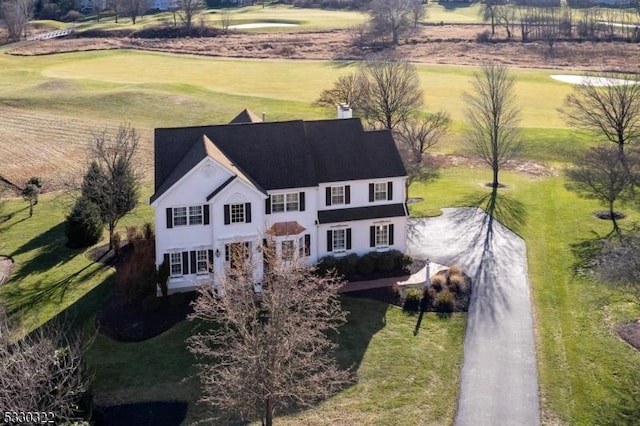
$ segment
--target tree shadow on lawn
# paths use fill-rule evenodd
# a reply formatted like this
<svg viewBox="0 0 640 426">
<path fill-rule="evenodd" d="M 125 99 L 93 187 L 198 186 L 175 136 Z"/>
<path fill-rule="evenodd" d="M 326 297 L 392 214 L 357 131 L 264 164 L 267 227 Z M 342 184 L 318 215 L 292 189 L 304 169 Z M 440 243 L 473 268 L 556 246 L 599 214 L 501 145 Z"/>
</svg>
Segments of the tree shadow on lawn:
<svg viewBox="0 0 640 426">
<path fill-rule="evenodd" d="M 80 250 L 67 248 L 64 244 L 66 240 L 64 226 L 64 222 L 60 222 L 46 231 L 38 235 L 25 243 L 13 252 L 11 255 L 16 261 L 16 268 L 12 277 L 15 281 L 19 281 L 31 275 L 41 273 L 55 268 L 66 263 L 79 254 Z M 20 262 L 20 256 L 35 250 L 39 252 L 31 259 L 25 262 Z"/>
<path fill-rule="evenodd" d="M 340 333 L 336 337 L 336 341 L 339 346 L 336 352 L 336 358 L 341 369 L 351 368 L 355 371 L 358 369 L 366 352 L 371 340 L 374 335 L 386 326 L 386 313 L 388 308 L 388 304 L 374 300 L 351 297 L 347 295 L 342 295 L 342 308 L 349 311 L 348 318 L 348 322 L 340 329 Z"/>
<path fill-rule="evenodd" d="M 9 287 L 3 294 L 6 303 L 7 311 L 11 316 L 21 311 L 29 311 L 36 310 L 53 302 L 61 303 L 64 299 L 68 291 L 73 289 L 87 281 L 90 281 L 94 276 L 102 271 L 103 267 L 96 267 L 93 263 L 88 265 L 73 273 L 61 279 L 54 282 L 40 282 L 34 286 L 24 287 L 16 284 Z M 86 270 L 93 267 L 91 271 Z"/>
</svg>

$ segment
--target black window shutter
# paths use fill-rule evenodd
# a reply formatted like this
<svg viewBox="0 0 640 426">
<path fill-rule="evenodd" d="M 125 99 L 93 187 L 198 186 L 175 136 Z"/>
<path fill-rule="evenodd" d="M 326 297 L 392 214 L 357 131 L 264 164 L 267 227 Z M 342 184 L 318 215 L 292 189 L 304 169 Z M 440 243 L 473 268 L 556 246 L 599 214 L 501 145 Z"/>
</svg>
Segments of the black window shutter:
<svg viewBox="0 0 640 426">
<path fill-rule="evenodd" d="M 166 225 L 168 229 L 172 228 L 173 226 L 173 219 L 172 215 L 173 213 L 172 208 L 166 208 Z"/>
<path fill-rule="evenodd" d="M 351 228 L 347 228 L 346 231 L 346 249 L 349 250 L 350 250 L 352 246 L 351 241 Z"/>
<path fill-rule="evenodd" d="M 196 251 L 190 251 L 191 270 L 191 273 L 195 273 L 197 272 L 196 257 Z"/>
<path fill-rule="evenodd" d="M 331 205 L 331 187 L 327 187 L 326 190 L 326 205 L 329 206 Z"/>
<path fill-rule="evenodd" d="M 230 207 L 227 203 L 227 205 L 224 205 L 224 224 L 226 225 L 230 224 Z"/>
<path fill-rule="evenodd" d="M 304 234 L 305 256 L 310 256 L 311 254 L 311 235 L 309 234 Z"/>
<path fill-rule="evenodd" d="M 214 253 L 215 252 L 211 249 L 210 248 L 207 252 L 208 256 L 208 269 L 211 273 L 213 271 Z"/>
<path fill-rule="evenodd" d="M 305 192 L 300 192 L 299 195 L 299 211 L 305 211 Z"/>
<path fill-rule="evenodd" d="M 394 226 L 393 224 L 389 224 L 388 229 L 388 239 L 389 239 L 388 243 L 389 245 L 393 245 L 394 243 Z"/>
<path fill-rule="evenodd" d="M 267 196 L 269 197 L 265 200 L 265 214 L 271 214 L 271 196 Z"/>
<path fill-rule="evenodd" d="M 332 238 L 332 232 L 331 230 L 327 230 L 327 251 L 329 252 L 333 251 Z"/>
<path fill-rule="evenodd" d="M 210 223 L 210 208 L 208 204 L 204 204 L 206 205 L 203 205 L 203 221 L 204 225 L 209 225 Z"/>
<path fill-rule="evenodd" d="M 163 260 L 166 266 L 170 268 L 170 257 L 168 253 L 165 253 L 163 256 Z"/>
<path fill-rule="evenodd" d="M 392 200 L 393 196 L 393 182 L 387 182 L 387 200 Z"/>
<path fill-rule="evenodd" d="M 375 226 L 370 226 L 370 247 L 375 247 Z"/>
<path fill-rule="evenodd" d="M 350 204 L 350 185 L 345 185 L 344 191 L 345 199 L 345 204 Z"/>
<path fill-rule="evenodd" d="M 251 203 L 245 203 L 245 222 L 247 223 L 251 223 Z"/>
<path fill-rule="evenodd" d="M 373 202 L 374 200 L 374 185 L 373 183 L 369 183 L 369 202 Z"/>
<path fill-rule="evenodd" d="M 186 250 L 185 252 L 182 252 L 182 271 L 183 275 L 185 275 L 189 274 L 189 254 Z"/>
</svg>

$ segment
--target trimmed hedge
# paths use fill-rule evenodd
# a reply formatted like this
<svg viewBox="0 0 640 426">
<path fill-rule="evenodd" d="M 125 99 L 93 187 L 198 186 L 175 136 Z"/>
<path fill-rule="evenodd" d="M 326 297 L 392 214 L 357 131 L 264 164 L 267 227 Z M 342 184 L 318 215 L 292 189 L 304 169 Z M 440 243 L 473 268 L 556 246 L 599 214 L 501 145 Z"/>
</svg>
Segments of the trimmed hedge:
<svg viewBox="0 0 640 426">
<path fill-rule="evenodd" d="M 386 274 L 392 271 L 401 271 L 406 269 L 413 262 L 412 258 L 396 250 L 384 252 L 371 252 L 361 256 L 353 253 L 343 257 L 326 256 L 320 259 L 317 265 L 318 274 L 325 275 L 332 270 L 343 276 L 348 280 L 352 279 L 357 274 L 364 276 L 370 275 L 375 273 Z"/>
</svg>

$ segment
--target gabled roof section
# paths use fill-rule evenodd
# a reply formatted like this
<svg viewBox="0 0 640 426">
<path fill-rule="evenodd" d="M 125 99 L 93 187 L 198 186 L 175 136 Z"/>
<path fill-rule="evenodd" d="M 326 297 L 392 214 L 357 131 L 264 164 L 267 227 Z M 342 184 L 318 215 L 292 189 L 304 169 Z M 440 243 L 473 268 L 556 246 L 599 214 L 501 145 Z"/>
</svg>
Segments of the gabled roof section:
<svg viewBox="0 0 640 426">
<path fill-rule="evenodd" d="M 260 117 L 248 109 L 245 109 L 239 113 L 235 118 L 231 120 L 229 124 L 253 123 L 264 122 Z"/>
<path fill-rule="evenodd" d="M 208 196 L 207 196 L 206 200 L 209 201 L 213 198 L 237 178 L 237 176 L 233 175 L 235 176 L 232 176 L 224 182 L 218 187 Z"/>
<path fill-rule="evenodd" d="M 225 125 L 178 128 L 155 128 L 155 192 L 152 202 L 175 183 L 206 156 L 213 158 L 241 179 L 260 191 L 312 187 L 324 182 L 334 182 L 407 176 L 390 131 L 364 131 L 359 119 L 336 119 L 336 120 L 269 122 L 256 122 Z"/>
<path fill-rule="evenodd" d="M 364 131 L 360 119 L 348 119 L 313 121 L 305 122 L 305 127 L 308 140 L 315 162 L 318 182 L 329 182 L 406 176 L 406 172 L 390 132 L 386 131 Z"/>
</svg>

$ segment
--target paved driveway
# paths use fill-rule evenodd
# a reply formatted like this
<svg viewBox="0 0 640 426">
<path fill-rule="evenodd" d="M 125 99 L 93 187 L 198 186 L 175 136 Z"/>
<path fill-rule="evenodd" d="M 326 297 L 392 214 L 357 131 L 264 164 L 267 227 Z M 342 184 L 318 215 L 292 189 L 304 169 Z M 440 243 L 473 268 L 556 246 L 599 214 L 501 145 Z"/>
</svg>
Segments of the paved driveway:
<svg viewBox="0 0 640 426">
<path fill-rule="evenodd" d="M 428 258 L 440 264 L 458 264 L 473 280 L 474 288 L 469 311 L 464 348 L 464 356 L 455 426 L 472 426 L 540 425 L 537 376 L 530 295 L 527 273 L 526 248 L 523 240 L 479 209 L 473 208 L 444 209 L 441 217 L 412 220 L 409 226 L 409 254 L 417 258 Z"/>
</svg>

